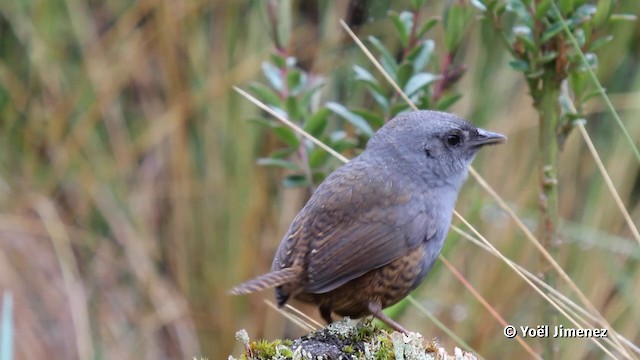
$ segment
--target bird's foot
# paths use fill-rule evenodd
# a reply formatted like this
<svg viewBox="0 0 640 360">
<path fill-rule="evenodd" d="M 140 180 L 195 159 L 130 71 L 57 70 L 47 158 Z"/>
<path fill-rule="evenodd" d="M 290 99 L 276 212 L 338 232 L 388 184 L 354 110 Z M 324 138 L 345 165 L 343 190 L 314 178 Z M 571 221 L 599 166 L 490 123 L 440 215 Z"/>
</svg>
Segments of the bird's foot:
<svg viewBox="0 0 640 360">
<path fill-rule="evenodd" d="M 395 330 L 404 334 L 409 335 L 410 332 L 398 323 L 389 317 L 382 311 L 382 307 L 380 303 L 376 302 L 372 302 L 368 304 L 368 309 L 371 313 L 374 316 Z"/>
</svg>

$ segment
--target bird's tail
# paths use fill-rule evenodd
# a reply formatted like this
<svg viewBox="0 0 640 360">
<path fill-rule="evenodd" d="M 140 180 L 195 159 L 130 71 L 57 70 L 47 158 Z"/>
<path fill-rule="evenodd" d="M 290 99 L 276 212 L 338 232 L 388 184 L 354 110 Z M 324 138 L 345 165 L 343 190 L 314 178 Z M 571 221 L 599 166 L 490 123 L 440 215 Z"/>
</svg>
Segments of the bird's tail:
<svg viewBox="0 0 640 360">
<path fill-rule="evenodd" d="M 230 292 L 233 295 L 240 295 L 252 293 L 294 282 L 301 272 L 300 268 L 296 266 L 270 272 L 241 284 L 233 288 Z"/>
</svg>

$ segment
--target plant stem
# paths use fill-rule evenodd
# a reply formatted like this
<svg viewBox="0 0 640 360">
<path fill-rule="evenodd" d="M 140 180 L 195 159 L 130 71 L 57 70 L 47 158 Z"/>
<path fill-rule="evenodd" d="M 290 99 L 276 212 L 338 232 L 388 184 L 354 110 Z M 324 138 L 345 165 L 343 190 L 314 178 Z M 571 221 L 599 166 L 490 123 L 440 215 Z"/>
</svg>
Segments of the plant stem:
<svg viewBox="0 0 640 360">
<path fill-rule="evenodd" d="M 553 257 L 557 252 L 558 248 L 558 175 L 559 140 L 558 133 L 561 117 L 561 111 L 559 99 L 560 91 L 560 81 L 554 71 L 546 71 L 541 80 L 539 90 L 535 92 L 531 89 L 539 115 L 540 179 L 540 191 L 539 202 L 540 210 L 539 233 L 542 244 Z M 541 271 L 545 282 L 553 288 L 556 283 L 556 274 L 546 260 L 541 259 Z M 557 322 L 557 313 L 548 304 L 543 303 L 542 316 L 543 323 L 553 327 Z M 553 359 L 557 351 L 557 345 L 552 341 L 547 341 L 544 350 L 544 359 Z"/>
</svg>

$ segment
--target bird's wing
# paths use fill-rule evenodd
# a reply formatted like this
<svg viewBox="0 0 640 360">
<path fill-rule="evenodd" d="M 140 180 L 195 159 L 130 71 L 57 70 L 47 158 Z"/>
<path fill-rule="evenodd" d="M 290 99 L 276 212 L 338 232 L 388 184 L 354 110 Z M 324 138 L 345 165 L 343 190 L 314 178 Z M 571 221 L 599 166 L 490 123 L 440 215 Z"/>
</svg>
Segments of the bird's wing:
<svg viewBox="0 0 640 360">
<path fill-rule="evenodd" d="M 437 204 L 431 198 L 431 193 L 417 188 L 407 181 L 399 180 L 394 181 L 383 169 L 372 175 L 370 169 L 361 171 L 358 168 L 333 174 L 321 186 L 304 209 L 306 220 L 302 230 L 311 240 L 306 250 L 308 283 L 306 291 L 312 293 L 323 293 L 328 292 L 372 270 L 380 267 L 408 253 L 417 246 L 431 238 L 439 229 Z"/>
</svg>

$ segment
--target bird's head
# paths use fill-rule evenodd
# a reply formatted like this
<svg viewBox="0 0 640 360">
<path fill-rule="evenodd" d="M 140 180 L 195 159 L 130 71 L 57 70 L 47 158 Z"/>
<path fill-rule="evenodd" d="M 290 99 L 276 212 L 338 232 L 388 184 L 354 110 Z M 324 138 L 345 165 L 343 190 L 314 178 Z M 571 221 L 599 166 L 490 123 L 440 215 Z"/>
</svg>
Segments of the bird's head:
<svg viewBox="0 0 640 360">
<path fill-rule="evenodd" d="M 487 145 L 502 143 L 506 141 L 506 137 L 500 134 L 481 129 L 466 121 L 452 114 L 434 111 L 423 110 L 405 113 L 397 116 L 376 132 L 370 141 L 365 152 L 376 153 L 380 156 L 391 154 L 401 168 L 411 169 L 431 181 L 441 180 L 459 186 L 466 176 L 468 167 L 479 149 Z"/>
</svg>

